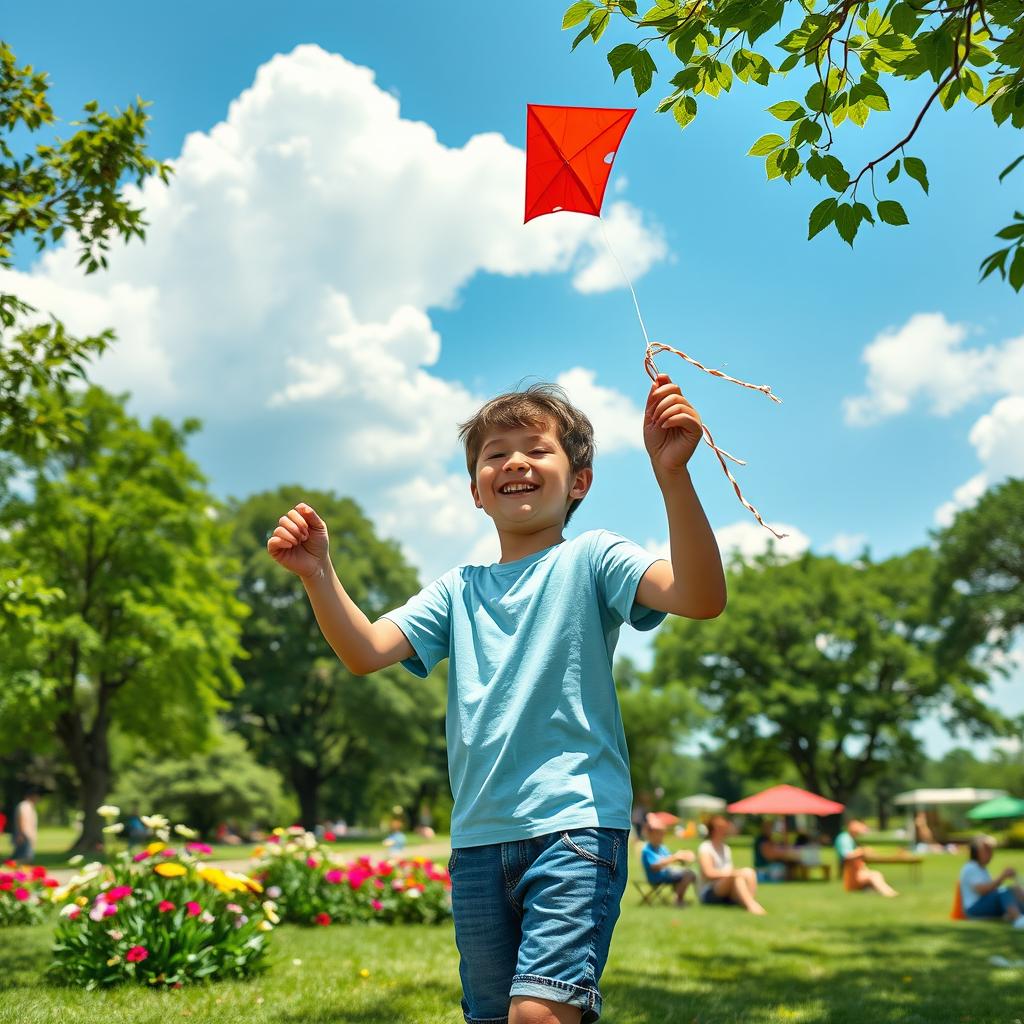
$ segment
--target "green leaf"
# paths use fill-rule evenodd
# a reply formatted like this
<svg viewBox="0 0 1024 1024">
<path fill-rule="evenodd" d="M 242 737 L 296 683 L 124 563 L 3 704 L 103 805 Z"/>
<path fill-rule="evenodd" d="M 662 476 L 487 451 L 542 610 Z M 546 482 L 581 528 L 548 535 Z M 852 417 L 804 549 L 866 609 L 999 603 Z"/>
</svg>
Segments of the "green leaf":
<svg viewBox="0 0 1024 1024">
<path fill-rule="evenodd" d="M 851 89 L 851 101 L 855 98 L 871 109 L 881 111 L 888 111 L 890 108 L 887 94 L 877 82 L 865 76 Z"/>
<path fill-rule="evenodd" d="M 860 223 L 860 219 L 851 204 L 840 204 L 835 213 L 835 224 L 840 237 L 852 247 Z"/>
<path fill-rule="evenodd" d="M 1016 168 L 1024 159 L 1024 154 L 1021 154 L 1008 165 L 999 175 L 999 180 L 1000 182 Z"/>
<path fill-rule="evenodd" d="M 997 232 L 997 237 L 1004 239 L 1010 240 L 1024 236 L 1024 223 L 1018 222 L 1006 227 Z"/>
<path fill-rule="evenodd" d="M 640 52 L 639 47 L 630 43 L 623 43 L 613 48 L 607 55 L 607 59 L 613 73 L 613 80 L 617 80 L 620 74 L 632 66 Z"/>
<path fill-rule="evenodd" d="M 909 222 L 903 207 L 898 201 L 890 200 L 883 200 L 878 203 L 877 208 L 879 219 L 883 222 L 892 225 L 907 225 Z"/>
<path fill-rule="evenodd" d="M 1008 247 L 991 254 L 983 260 L 979 267 L 982 272 L 980 279 L 981 282 L 996 270 L 1000 271 L 1001 276 L 1005 278 L 1005 263 L 1010 250 Z"/>
<path fill-rule="evenodd" d="M 606 10 L 601 10 L 591 15 L 591 34 L 595 44 L 598 42 L 608 25 L 610 18 L 610 11 Z"/>
<path fill-rule="evenodd" d="M 653 59 L 646 50 L 642 50 L 633 64 L 631 70 L 635 88 L 638 96 L 650 89 L 653 79 L 653 75 L 658 71 Z"/>
<path fill-rule="evenodd" d="M 779 66 L 777 70 L 780 74 L 785 74 L 795 68 L 801 59 L 799 53 L 794 53 L 785 59 Z"/>
<path fill-rule="evenodd" d="M 809 219 L 808 240 L 812 239 L 826 227 L 833 222 L 838 204 L 838 199 L 830 197 L 817 204 L 811 212 Z"/>
<path fill-rule="evenodd" d="M 863 102 L 857 102 L 851 104 L 848 112 L 850 119 L 860 127 L 864 126 L 870 114 L 870 108 Z"/>
<path fill-rule="evenodd" d="M 914 157 L 906 157 L 904 160 L 904 168 L 908 176 L 909 176 L 919 183 L 926 195 L 929 190 L 925 164 L 921 159 Z"/>
<path fill-rule="evenodd" d="M 748 152 L 747 156 L 766 156 L 785 144 L 785 140 L 782 136 L 775 134 L 767 134 L 762 136 L 756 141 Z"/>
<path fill-rule="evenodd" d="M 767 179 L 772 180 L 782 175 L 783 171 L 781 164 L 782 153 L 786 150 L 774 150 L 767 158 L 765 162 Z"/>
<path fill-rule="evenodd" d="M 797 102 L 792 100 L 787 100 L 774 104 L 766 110 L 781 121 L 792 121 L 805 116 L 804 108 Z"/>
<path fill-rule="evenodd" d="M 887 174 L 887 179 L 890 183 L 895 182 L 899 175 L 900 171 L 901 163 L 899 159 L 897 159 Z"/>
<path fill-rule="evenodd" d="M 673 112 L 674 116 L 681 128 L 685 128 L 695 117 L 697 113 L 697 103 L 693 96 L 687 95 L 680 98 L 673 106 Z"/>
<path fill-rule="evenodd" d="M 911 3 L 901 2 L 895 5 L 889 13 L 888 17 L 893 30 L 897 33 L 907 36 L 913 36 L 918 26 L 920 16 Z"/>
<path fill-rule="evenodd" d="M 849 185 L 850 178 L 848 173 L 838 158 L 831 156 L 827 156 L 823 158 L 825 166 L 825 174 L 826 180 L 830 188 L 837 192 L 843 192 Z"/>
<path fill-rule="evenodd" d="M 580 23 L 587 18 L 596 5 L 588 0 L 579 0 L 579 2 L 573 3 L 566 11 L 563 18 L 562 25 L 563 30 L 570 28 Z"/>
<path fill-rule="evenodd" d="M 1015 251 L 1008 275 L 1009 281 L 1014 290 L 1019 292 L 1024 283 L 1024 247 L 1018 246 Z"/>
</svg>

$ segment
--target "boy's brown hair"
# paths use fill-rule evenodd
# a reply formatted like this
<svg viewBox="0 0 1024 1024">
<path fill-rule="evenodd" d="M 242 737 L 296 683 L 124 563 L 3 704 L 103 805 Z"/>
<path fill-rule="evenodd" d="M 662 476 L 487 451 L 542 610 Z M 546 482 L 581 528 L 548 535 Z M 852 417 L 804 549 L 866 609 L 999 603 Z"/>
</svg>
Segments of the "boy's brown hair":
<svg viewBox="0 0 1024 1024">
<path fill-rule="evenodd" d="M 595 446 L 592 423 L 585 414 L 570 403 L 563 389 L 555 384 L 540 382 L 530 385 L 526 390 L 501 394 L 485 403 L 469 420 L 459 425 L 459 438 L 465 445 L 467 467 L 472 480 L 476 480 L 476 466 L 485 438 L 495 429 L 512 429 L 528 426 L 540 429 L 553 422 L 559 442 L 567 457 L 573 475 L 586 468 L 592 468 Z M 565 521 L 567 525 L 582 498 L 576 498 L 570 504 Z"/>
</svg>

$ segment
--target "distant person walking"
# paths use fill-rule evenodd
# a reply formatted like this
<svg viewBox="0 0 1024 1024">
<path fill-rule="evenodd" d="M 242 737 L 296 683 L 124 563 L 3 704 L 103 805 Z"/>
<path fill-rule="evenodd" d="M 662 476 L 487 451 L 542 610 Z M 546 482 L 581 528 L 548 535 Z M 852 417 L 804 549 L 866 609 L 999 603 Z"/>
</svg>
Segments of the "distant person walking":
<svg viewBox="0 0 1024 1024">
<path fill-rule="evenodd" d="M 16 807 L 13 818 L 13 858 L 16 862 L 26 864 L 34 861 L 38 832 L 38 816 L 36 808 L 40 794 L 38 790 L 29 790 L 23 799 Z"/>
</svg>

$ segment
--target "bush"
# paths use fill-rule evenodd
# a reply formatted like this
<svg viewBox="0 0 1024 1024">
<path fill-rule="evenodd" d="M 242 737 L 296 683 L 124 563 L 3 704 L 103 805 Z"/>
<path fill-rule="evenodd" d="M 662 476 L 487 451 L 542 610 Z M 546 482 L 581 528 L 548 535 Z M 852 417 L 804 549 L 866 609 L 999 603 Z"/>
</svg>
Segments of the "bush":
<svg viewBox="0 0 1024 1024">
<path fill-rule="evenodd" d="M 256 866 L 253 873 L 266 888 L 267 894 L 280 901 L 282 917 L 297 923 L 319 925 L 361 923 L 437 923 L 451 915 L 450 880 L 447 871 L 426 858 L 374 860 L 365 856 L 349 863 L 299 826 L 288 829 L 275 829 L 270 841 L 255 851 Z"/>
<path fill-rule="evenodd" d="M 261 899 L 262 887 L 252 879 L 205 865 L 200 858 L 212 852 L 202 843 L 188 842 L 178 849 L 168 845 L 170 833 L 166 819 L 156 816 L 145 820 L 161 839 L 132 856 L 126 850 L 112 855 L 110 864 L 91 863 L 64 886 L 54 890 L 54 899 L 63 902 L 49 970 L 54 977 L 92 989 L 130 981 L 177 988 L 194 981 L 246 977 L 266 968 L 268 934 L 279 919 L 273 901 Z M 178 825 L 177 832 L 187 838 L 192 831 Z"/>
<path fill-rule="evenodd" d="M 41 867 L 20 866 L 12 860 L 7 860 L 0 871 L 0 927 L 35 924 L 41 921 L 51 903 L 51 892 L 59 886 L 58 880 L 47 876 L 45 868 Z"/>
</svg>

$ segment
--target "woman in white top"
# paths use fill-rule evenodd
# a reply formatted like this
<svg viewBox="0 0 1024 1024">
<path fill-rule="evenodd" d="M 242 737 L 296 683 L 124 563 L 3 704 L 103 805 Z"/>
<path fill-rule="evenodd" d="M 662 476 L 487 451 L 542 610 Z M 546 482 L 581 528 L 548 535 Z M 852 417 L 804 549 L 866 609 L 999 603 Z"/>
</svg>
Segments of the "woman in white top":
<svg viewBox="0 0 1024 1024">
<path fill-rule="evenodd" d="M 708 823 L 709 837 L 698 847 L 698 860 L 700 867 L 700 901 L 705 904 L 738 904 L 753 914 L 764 915 L 766 911 L 755 898 L 757 886 L 756 874 L 752 868 L 734 868 L 730 849 L 725 840 L 732 830 L 730 821 L 722 816 L 715 816 Z"/>
</svg>

